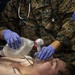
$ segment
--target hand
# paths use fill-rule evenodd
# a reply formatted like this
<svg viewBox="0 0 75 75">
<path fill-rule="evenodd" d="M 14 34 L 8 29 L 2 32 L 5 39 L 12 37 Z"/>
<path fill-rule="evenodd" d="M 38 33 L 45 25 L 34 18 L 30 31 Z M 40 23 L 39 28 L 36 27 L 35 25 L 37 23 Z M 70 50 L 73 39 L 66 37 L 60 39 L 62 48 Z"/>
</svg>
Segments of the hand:
<svg viewBox="0 0 75 75">
<path fill-rule="evenodd" d="M 75 11 L 72 16 L 72 20 L 75 20 Z"/>
<path fill-rule="evenodd" d="M 5 40 L 8 44 L 10 48 L 16 49 L 19 48 L 19 44 L 20 45 L 22 41 L 20 37 L 17 33 L 7 29 L 8 30 L 3 30 L 2 34 Z"/>
<path fill-rule="evenodd" d="M 49 45 L 50 46 L 44 47 L 46 46 L 42 47 L 42 48 L 39 52 L 39 53 L 37 52 L 33 55 L 36 56 L 37 54 L 38 53 L 37 59 L 38 58 L 41 60 L 45 60 L 49 58 L 53 55 L 55 51 L 53 47 Z"/>
</svg>

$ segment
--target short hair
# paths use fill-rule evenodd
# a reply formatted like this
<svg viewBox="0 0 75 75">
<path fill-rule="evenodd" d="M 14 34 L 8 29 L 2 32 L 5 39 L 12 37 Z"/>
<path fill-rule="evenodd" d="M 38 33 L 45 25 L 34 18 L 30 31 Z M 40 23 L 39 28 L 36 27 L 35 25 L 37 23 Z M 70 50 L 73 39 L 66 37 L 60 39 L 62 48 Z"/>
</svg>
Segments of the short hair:
<svg viewBox="0 0 75 75">
<path fill-rule="evenodd" d="M 75 65 L 74 64 L 66 63 L 66 66 L 64 70 L 62 71 L 59 70 L 58 73 L 58 75 L 75 75 Z"/>
</svg>

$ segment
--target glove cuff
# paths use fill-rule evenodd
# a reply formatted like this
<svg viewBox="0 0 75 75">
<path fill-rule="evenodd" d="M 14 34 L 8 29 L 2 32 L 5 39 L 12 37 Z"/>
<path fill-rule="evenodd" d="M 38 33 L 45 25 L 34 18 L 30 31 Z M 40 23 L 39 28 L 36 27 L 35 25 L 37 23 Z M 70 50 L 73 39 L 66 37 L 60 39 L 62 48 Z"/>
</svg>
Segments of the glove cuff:
<svg viewBox="0 0 75 75">
<path fill-rule="evenodd" d="M 53 51 L 51 52 L 55 53 L 55 49 L 50 45 L 48 47 Z"/>
</svg>

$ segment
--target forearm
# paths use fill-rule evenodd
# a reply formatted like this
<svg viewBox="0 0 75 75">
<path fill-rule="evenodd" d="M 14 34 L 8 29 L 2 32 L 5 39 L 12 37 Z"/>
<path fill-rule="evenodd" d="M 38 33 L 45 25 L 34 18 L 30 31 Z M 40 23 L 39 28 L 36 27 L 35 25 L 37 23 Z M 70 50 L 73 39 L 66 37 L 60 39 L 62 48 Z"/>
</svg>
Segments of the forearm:
<svg viewBox="0 0 75 75">
<path fill-rule="evenodd" d="M 54 49 L 56 51 L 60 49 L 62 45 L 58 40 L 56 40 L 50 44 Z"/>
<path fill-rule="evenodd" d="M 3 40 L 4 40 L 3 36 L 2 35 L 2 31 L 4 30 L 0 30 L 0 39 Z"/>
</svg>

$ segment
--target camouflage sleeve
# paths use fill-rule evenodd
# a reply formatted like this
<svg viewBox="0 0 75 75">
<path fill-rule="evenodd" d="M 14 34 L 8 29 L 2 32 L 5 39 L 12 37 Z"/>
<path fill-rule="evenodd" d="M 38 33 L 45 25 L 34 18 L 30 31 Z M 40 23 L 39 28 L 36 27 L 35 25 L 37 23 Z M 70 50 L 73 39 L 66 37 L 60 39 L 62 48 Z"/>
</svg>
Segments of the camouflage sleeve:
<svg viewBox="0 0 75 75">
<path fill-rule="evenodd" d="M 75 43 L 75 21 L 68 21 L 64 24 L 63 25 L 61 31 L 59 32 L 56 39 L 60 41 L 61 43 L 67 47 L 72 48 L 70 49 L 75 50 L 75 45 L 74 47 Z"/>
<path fill-rule="evenodd" d="M 10 28 L 13 27 L 11 23 L 11 21 L 16 20 L 17 22 L 16 18 L 17 20 L 17 9 L 16 4 L 17 6 L 16 2 L 17 4 L 17 0 L 10 0 L 7 4 L 5 8 L 2 13 L 1 20 L 0 24 L 1 22 L 0 27 L 0 29 L 4 29 L 8 28 L 12 29 Z"/>
<path fill-rule="evenodd" d="M 59 6 L 59 11 L 63 13 L 71 13 L 75 11 L 75 0 L 62 0 L 62 2 Z"/>
</svg>

